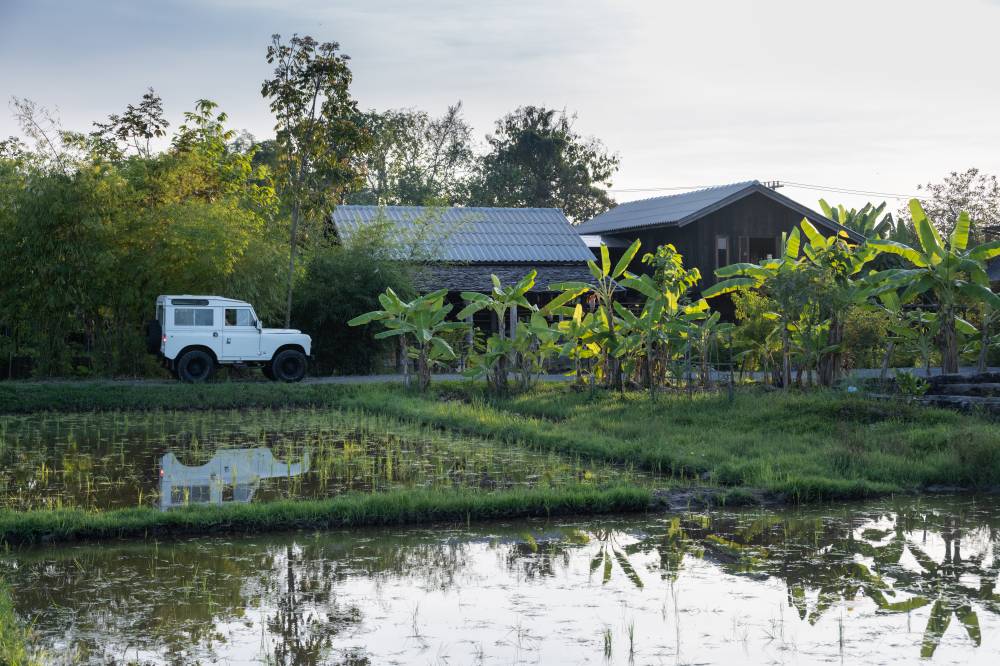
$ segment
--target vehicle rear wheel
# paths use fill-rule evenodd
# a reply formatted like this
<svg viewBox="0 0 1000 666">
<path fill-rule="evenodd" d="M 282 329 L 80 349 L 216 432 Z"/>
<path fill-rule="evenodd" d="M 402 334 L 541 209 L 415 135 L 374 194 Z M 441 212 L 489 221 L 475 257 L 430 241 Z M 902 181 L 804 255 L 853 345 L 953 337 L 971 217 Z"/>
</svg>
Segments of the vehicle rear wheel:
<svg viewBox="0 0 1000 666">
<path fill-rule="evenodd" d="M 209 380 L 214 373 L 215 369 L 215 363 L 213 357 L 208 353 L 202 350 L 195 349 L 187 352 L 179 359 L 176 365 L 177 374 L 181 381 L 189 383 L 200 383 Z"/>
<path fill-rule="evenodd" d="M 292 349 L 287 349 L 280 352 L 272 359 L 271 366 L 272 372 L 277 380 L 288 382 L 297 382 L 303 379 L 306 373 L 307 365 L 307 360 L 304 354 L 300 351 Z"/>
</svg>

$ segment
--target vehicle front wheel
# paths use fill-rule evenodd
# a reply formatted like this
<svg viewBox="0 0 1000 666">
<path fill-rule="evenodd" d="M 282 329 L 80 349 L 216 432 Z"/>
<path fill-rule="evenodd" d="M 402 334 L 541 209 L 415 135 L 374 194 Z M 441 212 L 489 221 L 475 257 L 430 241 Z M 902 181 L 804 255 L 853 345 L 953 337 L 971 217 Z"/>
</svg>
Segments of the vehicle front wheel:
<svg viewBox="0 0 1000 666">
<path fill-rule="evenodd" d="M 307 360 L 305 356 L 301 351 L 291 349 L 287 349 L 280 352 L 272 359 L 271 366 L 271 372 L 277 380 L 288 382 L 297 382 L 303 379 L 306 373 L 307 367 Z"/>
<path fill-rule="evenodd" d="M 200 383 L 209 380 L 214 373 L 215 369 L 215 364 L 214 360 L 210 354 L 202 350 L 195 349 L 187 352 L 179 359 L 176 365 L 176 371 L 180 380 L 189 383 Z"/>
</svg>

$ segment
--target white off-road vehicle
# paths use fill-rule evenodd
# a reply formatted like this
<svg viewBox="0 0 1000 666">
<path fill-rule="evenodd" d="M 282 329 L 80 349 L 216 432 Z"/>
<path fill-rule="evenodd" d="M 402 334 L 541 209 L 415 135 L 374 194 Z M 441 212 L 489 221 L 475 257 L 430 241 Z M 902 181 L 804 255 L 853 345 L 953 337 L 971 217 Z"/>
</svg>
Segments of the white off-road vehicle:
<svg viewBox="0 0 1000 666">
<path fill-rule="evenodd" d="M 186 382 L 202 382 L 208 380 L 220 365 L 261 366 L 267 378 L 294 383 L 306 375 L 308 357 L 311 352 L 311 337 L 296 330 L 263 328 L 251 305 L 247 302 L 216 296 L 167 295 L 156 298 L 156 318 L 147 325 L 147 351 L 159 356 L 176 377 Z"/>
</svg>

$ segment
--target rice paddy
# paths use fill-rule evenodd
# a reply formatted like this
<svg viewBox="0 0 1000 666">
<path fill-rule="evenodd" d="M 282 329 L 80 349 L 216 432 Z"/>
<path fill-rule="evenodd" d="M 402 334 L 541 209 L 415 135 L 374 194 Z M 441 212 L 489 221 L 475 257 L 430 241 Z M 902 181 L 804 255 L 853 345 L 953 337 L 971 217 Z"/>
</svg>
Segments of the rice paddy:
<svg viewBox="0 0 1000 666">
<path fill-rule="evenodd" d="M 306 473 L 262 480 L 254 495 L 254 502 L 295 499 L 322 499 L 349 493 L 377 493 L 408 489 L 440 490 L 463 489 L 491 491 L 583 485 L 596 488 L 624 484 L 650 485 L 654 476 L 625 466 L 591 461 L 455 433 L 367 413 L 319 408 L 288 410 L 163 411 L 14 415 L 0 416 L 0 509 L 23 511 L 43 509 L 75 509 L 102 510 L 159 505 L 160 462 L 165 453 L 173 453 L 184 466 L 203 465 L 219 451 L 268 449 L 276 459 L 289 463 L 307 461 Z"/>
</svg>

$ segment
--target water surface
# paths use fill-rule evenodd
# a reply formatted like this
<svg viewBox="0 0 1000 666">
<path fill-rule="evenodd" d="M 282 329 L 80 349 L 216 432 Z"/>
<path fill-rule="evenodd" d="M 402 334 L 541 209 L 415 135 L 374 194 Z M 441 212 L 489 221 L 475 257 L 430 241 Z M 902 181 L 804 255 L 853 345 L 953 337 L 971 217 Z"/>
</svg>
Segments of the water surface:
<svg viewBox="0 0 1000 666">
<path fill-rule="evenodd" d="M 650 476 L 625 468 L 441 431 L 363 413 L 326 409 L 267 410 L 269 409 L 180 412 L 40 414 L 25 416 L 0 416 L 0 508 L 19 510 L 68 507 L 96 509 L 183 504 L 228 492 L 237 498 L 248 474 L 260 476 L 257 464 L 233 469 L 220 479 L 183 482 L 184 490 L 175 497 L 161 496 L 165 459 L 190 468 L 208 464 L 221 453 L 223 458 L 264 452 L 286 466 L 303 466 L 307 472 L 267 475 L 242 494 L 255 500 L 327 498 L 345 492 L 375 492 L 407 488 L 465 488 L 495 490 L 582 483 L 600 486 L 624 482 L 641 483 Z"/>
<path fill-rule="evenodd" d="M 994 496 L 904 499 L 775 512 L 755 510 L 386 530 L 362 530 L 32 549 L 3 555 L 0 570 L 12 584 L 17 613 L 28 619 L 52 663 L 139 663 L 428 664 L 922 663 L 951 664 L 997 663 L 1000 653 L 1000 595 L 996 590 L 1000 553 L 1000 504 Z"/>
</svg>

